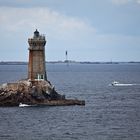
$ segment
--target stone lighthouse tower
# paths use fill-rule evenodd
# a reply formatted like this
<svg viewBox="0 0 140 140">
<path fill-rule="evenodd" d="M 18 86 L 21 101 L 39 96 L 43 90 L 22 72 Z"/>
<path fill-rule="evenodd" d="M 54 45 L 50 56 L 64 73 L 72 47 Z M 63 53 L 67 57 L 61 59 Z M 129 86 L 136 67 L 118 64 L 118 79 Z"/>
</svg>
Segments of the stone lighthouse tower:
<svg viewBox="0 0 140 140">
<path fill-rule="evenodd" d="M 32 81 L 41 80 L 47 80 L 46 70 L 45 63 L 45 46 L 46 42 L 45 37 L 44 35 L 40 35 L 38 31 L 36 30 L 34 33 L 34 34 L 33 38 L 29 38 L 28 40 L 29 46 L 29 56 L 28 73 L 28 79 Z"/>
</svg>

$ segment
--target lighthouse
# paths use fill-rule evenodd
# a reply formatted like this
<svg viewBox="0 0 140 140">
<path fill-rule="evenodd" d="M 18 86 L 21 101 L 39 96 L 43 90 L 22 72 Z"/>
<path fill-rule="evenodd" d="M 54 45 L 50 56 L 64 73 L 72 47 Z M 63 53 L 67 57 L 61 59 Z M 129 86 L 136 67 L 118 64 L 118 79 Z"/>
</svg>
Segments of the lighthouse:
<svg viewBox="0 0 140 140">
<path fill-rule="evenodd" d="M 33 37 L 28 39 L 29 46 L 28 51 L 29 49 L 29 54 L 28 73 L 28 79 L 24 79 L 11 83 L 7 83 L 0 85 L 0 106 L 17 106 L 21 107 L 33 105 L 37 106 L 37 105 L 41 106 L 45 105 L 46 106 L 75 105 L 85 105 L 85 101 L 81 100 L 73 99 L 66 99 L 64 95 L 59 94 L 55 89 L 54 87 L 47 79 L 45 64 L 45 48 L 46 40 L 44 35 L 40 35 L 40 33 L 36 30 L 34 33 Z"/>
<path fill-rule="evenodd" d="M 29 48 L 29 55 L 28 72 L 28 79 L 31 81 L 47 80 L 46 70 L 45 61 L 45 48 L 46 40 L 44 35 L 40 35 L 40 34 L 36 28 L 36 32 L 35 30 L 33 37 L 28 39 L 29 46 L 28 50 Z"/>
</svg>

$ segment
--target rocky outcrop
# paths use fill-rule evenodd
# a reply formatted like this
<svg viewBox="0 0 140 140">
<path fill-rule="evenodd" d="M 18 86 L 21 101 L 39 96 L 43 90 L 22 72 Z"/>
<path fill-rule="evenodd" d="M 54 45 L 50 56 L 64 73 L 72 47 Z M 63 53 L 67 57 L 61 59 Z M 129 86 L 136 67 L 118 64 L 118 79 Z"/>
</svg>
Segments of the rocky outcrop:
<svg viewBox="0 0 140 140">
<path fill-rule="evenodd" d="M 55 88 L 51 84 L 49 81 L 45 81 L 43 80 L 31 82 L 28 80 L 23 80 L 13 83 L 7 83 L 0 86 L 0 106 L 17 106 L 21 103 L 31 105 L 51 105 L 49 106 L 58 105 L 85 105 L 85 101 L 76 100 L 70 99 L 66 99 L 64 95 L 61 95 L 56 92 Z"/>
</svg>

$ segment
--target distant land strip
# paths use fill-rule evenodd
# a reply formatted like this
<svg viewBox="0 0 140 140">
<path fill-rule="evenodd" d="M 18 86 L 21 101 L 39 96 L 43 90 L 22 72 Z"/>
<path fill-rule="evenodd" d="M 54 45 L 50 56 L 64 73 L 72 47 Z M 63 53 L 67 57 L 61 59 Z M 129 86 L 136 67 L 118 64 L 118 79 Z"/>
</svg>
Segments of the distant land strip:
<svg viewBox="0 0 140 140">
<path fill-rule="evenodd" d="M 56 64 L 64 64 L 62 63 L 66 64 L 64 63 L 77 64 L 128 64 L 126 63 L 132 64 L 136 64 L 134 63 L 140 64 L 140 62 L 139 61 L 135 61 L 123 62 L 96 62 L 84 61 L 80 62 L 76 61 L 48 61 L 45 63 Z M 1 60 L 0 65 L 28 65 L 28 62 L 18 61 L 2 61 Z"/>
</svg>

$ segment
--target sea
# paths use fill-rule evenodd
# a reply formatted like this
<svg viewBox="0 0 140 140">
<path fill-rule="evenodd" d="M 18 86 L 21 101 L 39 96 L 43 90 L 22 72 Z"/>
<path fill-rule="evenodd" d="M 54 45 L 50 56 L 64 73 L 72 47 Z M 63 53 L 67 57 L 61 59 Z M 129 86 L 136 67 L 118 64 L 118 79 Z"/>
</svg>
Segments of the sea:
<svg viewBox="0 0 140 140">
<path fill-rule="evenodd" d="M 66 98 L 71 98 L 76 99 L 85 100 L 85 106 L 61 106 L 29 107 L 0 107 L 0 140 L 140 140 L 140 64 L 126 63 L 122 63 L 118 64 L 68 64 L 70 65 L 62 64 L 46 64 L 47 72 L 47 77 L 50 82 L 54 85 L 56 90 L 61 94 L 65 94 Z M 27 78 L 27 65 L 0 65 L 0 84 L 8 82 L 12 82 L 21 79 Z M 114 81 L 118 81 L 124 84 L 133 84 L 130 86 L 113 86 L 110 84 Z"/>
</svg>

